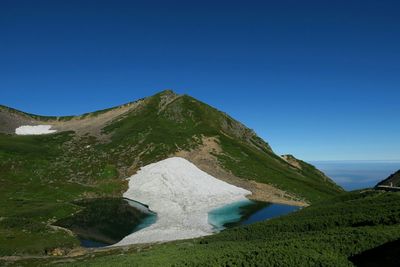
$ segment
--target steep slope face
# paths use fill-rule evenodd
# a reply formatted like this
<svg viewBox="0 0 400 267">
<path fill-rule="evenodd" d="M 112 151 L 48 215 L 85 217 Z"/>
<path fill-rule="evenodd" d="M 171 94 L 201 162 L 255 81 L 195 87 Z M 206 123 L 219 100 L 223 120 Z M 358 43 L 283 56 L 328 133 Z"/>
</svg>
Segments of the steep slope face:
<svg viewBox="0 0 400 267">
<path fill-rule="evenodd" d="M 392 174 L 387 178 L 383 180 L 376 185 L 376 187 L 381 186 L 399 187 L 400 187 L 400 170 L 398 170 L 398 171 Z"/>
<path fill-rule="evenodd" d="M 306 177 L 313 181 L 317 182 L 317 183 L 322 181 L 324 182 L 331 187 L 336 189 L 337 190 L 342 191 L 341 187 L 337 185 L 334 181 L 327 176 L 321 171 L 319 170 L 314 166 L 308 163 L 303 161 L 296 158 L 292 155 L 282 155 L 281 157 L 301 174 Z"/>
<path fill-rule="evenodd" d="M 141 167 L 174 156 L 179 156 L 189 160 L 202 170 L 219 179 L 251 191 L 254 199 L 301 205 L 323 199 L 343 191 L 314 168 L 300 161 L 301 168 L 297 168 L 280 157 L 274 154 L 269 145 L 257 136 L 254 132 L 225 114 L 189 96 L 175 94 L 171 91 L 165 91 L 151 97 L 110 109 L 73 117 L 46 117 L 28 114 L 5 107 L 0 107 L 0 196 L 0 255 L 7 255 L 26 251 L 28 246 L 31 253 L 47 251 L 54 246 L 77 246 L 77 239 L 63 232 L 54 230 L 51 223 L 81 209 L 70 202 L 76 199 L 107 196 L 121 196 L 128 184 L 122 179 L 133 175 Z M 23 136 L 15 135 L 15 129 L 24 125 L 51 125 L 57 132 L 53 134 L 33 136 Z"/>
</svg>

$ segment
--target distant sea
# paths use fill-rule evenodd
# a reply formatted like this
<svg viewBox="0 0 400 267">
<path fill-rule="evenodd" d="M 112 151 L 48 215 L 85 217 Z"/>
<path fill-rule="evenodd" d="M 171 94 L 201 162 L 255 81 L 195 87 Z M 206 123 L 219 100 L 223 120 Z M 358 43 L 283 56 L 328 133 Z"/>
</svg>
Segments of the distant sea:
<svg viewBox="0 0 400 267">
<path fill-rule="evenodd" d="M 400 169 L 400 161 L 310 161 L 310 163 L 314 165 L 346 190 L 356 190 L 375 186 L 380 181 L 386 178 L 391 174 Z"/>
</svg>

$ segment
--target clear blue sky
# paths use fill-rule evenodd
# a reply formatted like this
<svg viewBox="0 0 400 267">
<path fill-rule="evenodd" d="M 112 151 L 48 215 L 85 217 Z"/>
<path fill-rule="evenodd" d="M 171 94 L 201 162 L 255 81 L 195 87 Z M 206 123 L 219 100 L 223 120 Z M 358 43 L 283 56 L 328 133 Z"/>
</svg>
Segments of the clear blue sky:
<svg viewBox="0 0 400 267">
<path fill-rule="evenodd" d="M 191 95 L 226 112 L 255 130 L 258 134 L 269 142 L 277 153 L 290 153 L 307 160 L 347 159 L 368 160 L 400 160 L 400 1 L 352 1 L 296 0 L 264 1 L 141 1 L 95 0 L 41 1 L 1 0 L 0 5 L 0 103 L 33 113 L 48 115 L 78 114 L 116 105 L 150 95 L 167 88 Z"/>
</svg>

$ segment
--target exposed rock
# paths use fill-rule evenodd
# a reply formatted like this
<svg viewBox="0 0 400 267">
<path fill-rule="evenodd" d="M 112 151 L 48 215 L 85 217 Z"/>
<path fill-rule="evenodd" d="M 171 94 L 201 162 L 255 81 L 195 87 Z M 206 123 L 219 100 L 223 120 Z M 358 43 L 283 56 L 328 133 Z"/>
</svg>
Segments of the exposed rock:
<svg viewBox="0 0 400 267">
<path fill-rule="evenodd" d="M 54 256 L 62 256 L 67 254 L 66 250 L 62 248 L 56 248 L 52 250 L 51 249 L 50 253 L 48 253 L 49 255 Z"/>
<path fill-rule="evenodd" d="M 302 167 L 299 162 L 294 156 L 290 155 L 282 155 L 281 158 L 283 159 L 293 167 L 298 169 L 302 169 Z"/>
</svg>

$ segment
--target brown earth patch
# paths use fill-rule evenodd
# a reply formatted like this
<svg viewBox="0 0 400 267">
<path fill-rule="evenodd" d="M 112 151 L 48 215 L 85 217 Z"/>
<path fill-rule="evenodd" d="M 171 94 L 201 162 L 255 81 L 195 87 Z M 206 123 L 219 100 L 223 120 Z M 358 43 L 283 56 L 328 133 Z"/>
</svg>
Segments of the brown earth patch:
<svg viewBox="0 0 400 267">
<path fill-rule="evenodd" d="M 306 206 L 309 204 L 307 203 L 296 199 L 296 197 L 282 190 L 276 188 L 270 185 L 240 178 L 234 175 L 230 172 L 221 167 L 215 155 L 223 152 L 216 137 L 202 137 L 202 144 L 197 148 L 190 151 L 182 150 L 173 155 L 184 158 L 195 164 L 198 168 L 221 180 L 234 185 L 248 190 L 252 192 L 252 195 L 248 196 L 249 199 L 275 203 L 299 206 Z"/>
<path fill-rule="evenodd" d="M 302 167 L 298 161 L 292 157 L 288 155 L 283 155 L 280 157 L 293 167 L 301 170 L 302 168 Z"/>
<path fill-rule="evenodd" d="M 102 133 L 102 129 L 110 122 L 124 118 L 124 115 L 139 109 L 145 104 L 146 99 L 142 99 L 134 102 L 123 105 L 104 111 L 100 111 L 96 113 L 86 114 L 75 116 L 69 119 L 59 118 L 48 118 L 32 117 L 19 111 L 11 111 L 4 109 L 0 109 L 0 132 L 11 134 L 15 134 L 15 129 L 23 125 L 51 125 L 53 129 L 57 130 L 58 132 L 67 131 L 74 131 L 79 135 L 83 135 L 87 134 L 98 137 L 100 140 L 105 138 L 108 136 Z"/>
</svg>

